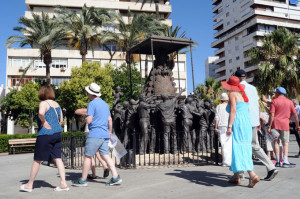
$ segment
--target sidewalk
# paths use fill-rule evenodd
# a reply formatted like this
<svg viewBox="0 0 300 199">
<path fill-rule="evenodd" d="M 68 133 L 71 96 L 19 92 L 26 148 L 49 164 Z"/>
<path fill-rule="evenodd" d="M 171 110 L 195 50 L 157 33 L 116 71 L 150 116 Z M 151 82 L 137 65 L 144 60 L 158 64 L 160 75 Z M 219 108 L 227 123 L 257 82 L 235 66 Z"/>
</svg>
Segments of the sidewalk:
<svg viewBox="0 0 300 199">
<path fill-rule="evenodd" d="M 298 146 L 292 134 L 290 146 L 289 161 L 297 164 L 297 167 L 289 169 L 279 168 L 279 173 L 275 179 L 271 181 L 261 181 L 252 189 L 248 188 L 248 179 L 244 180 L 240 186 L 233 186 L 227 183 L 227 177 L 232 175 L 228 168 L 210 165 L 205 166 L 177 168 L 122 170 L 118 170 L 123 180 L 123 184 L 119 186 L 106 187 L 105 182 L 109 179 L 98 179 L 88 182 L 88 187 L 71 187 L 71 180 L 81 176 L 81 171 L 77 170 L 66 170 L 66 174 L 67 182 L 70 187 L 70 192 L 55 192 L 51 190 L 59 183 L 59 179 L 56 168 L 48 167 L 42 165 L 35 182 L 33 192 L 29 193 L 19 192 L 19 184 L 27 182 L 32 162 L 33 154 L 27 154 L 4 156 L 0 156 L 0 174 L 1 178 L 0 185 L 0 198 L 45 198 L 70 198 L 74 199 L 79 198 L 93 198 L 116 199 L 120 198 L 125 199 L 179 198 L 186 199 L 199 198 L 203 199 L 210 198 L 223 198 L 221 199 L 231 198 L 248 199 L 246 198 L 265 199 L 271 198 L 274 199 L 281 198 L 295 199 L 300 197 L 300 159 L 294 157 L 298 152 Z M 264 178 L 267 174 L 265 166 L 255 161 L 255 170 L 260 177 Z M 100 169 L 96 171 L 100 177 L 103 171 Z"/>
</svg>

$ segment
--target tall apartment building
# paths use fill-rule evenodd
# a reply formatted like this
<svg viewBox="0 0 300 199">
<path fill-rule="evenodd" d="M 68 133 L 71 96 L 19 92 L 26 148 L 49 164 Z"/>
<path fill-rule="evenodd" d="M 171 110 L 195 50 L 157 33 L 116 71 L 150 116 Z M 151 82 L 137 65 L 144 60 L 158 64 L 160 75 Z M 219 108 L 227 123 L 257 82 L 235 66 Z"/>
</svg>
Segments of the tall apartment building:
<svg viewBox="0 0 300 199">
<path fill-rule="evenodd" d="M 40 14 L 45 12 L 52 16 L 54 15 L 54 8 L 59 5 L 66 7 L 75 13 L 79 13 L 85 3 L 88 7 L 93 6 L 97 8 L 105 8 L 121 14 L 126 22 L 127 16 L 129 8 L 132 13 L 139 13 L 143 12 L 156 14 L 155 5 L 150 0 L 144 4 L 142 9 L 142 1 L 130 0 L 62 0 L 58 1 L 48 0 L 25 0 L 28 10 L 29 11 L 25 11 L 25 16 L 29 18 L 32 17 L 32 13 Z M 7 61 L 6 88 L 14 87 L 38 78 L 45 78 L 45 64 L 41 61 L 39 51 L 38 49 L 8 48 L 7 51 Z M 51 83 L 58 86 L 64 81 L 70 78 L 72 68 L 81 66 L 81 57 L 79 51 L 71 49 L 67 47 L 61 47 L 58 49 L 52 49 L 52 55 L 53 59 L 50 72 L 51 74 Z M 88 52 L 86 61 L 97 62 L 103 65 L 109 62 L 110 57 L 108 51 L 103 47 L 96 47 L 95 48 L 94 57 L 91 51 Z M 186 88 L 187 84 L 186 71 L 186 59 L 185 55 L 180 55 L 179 60 L 179 65 L 180 77 L 177 76 L 177 62 L 174 68 L 176 76 L 174 75 L 176 85 L 179 85 L 179 80 L 181 88 Z M 168 26 L 172 26 L 172 20 L 168 18 L 172 10 L 169 0 L 160 0 L 159 5 L 159 13 L 160 17 Z M 123 52 L 117 52 L 110 63 L 114 64 L 117 67 L 125 62 L 125 57 Z M 20 78 L 25 68 L 32 63 L 33 63 L 22 82 L 20 82 Z M 113 26 L 102 26 L 103 30 L 108 30 L 116 31 Z M 145 61 L 142 61 L 141 72 L 144 77 Z M 152 65 L 151 58 L 148 62 L 148 72 L 150 72 Z M 116 46 L 110 45 L 110 49 L 116 49 Z M 140 69 L 139 64 L 141 63 L 137 63 L 137 68 Z"/>
<path fill-rule="evenodd" d="M 300 32 L 300 0 L 211 0 L 214 6 L 212 11 L 215 15 L 213 18 L 214 24 L 213 29 L 217 31 L 214 35 L 215 40 L 211 45 L 212 48 L 216 48 L 214 55 L 219 57 L 210 65 L 218 65 L 218 67 L 214 69 L 216 80 L 226 80 L 238 69 L 244 69 L 247 73 L 247 81 L 251 82 L 258 68 L 258 65 L 251 65 L 249 62 L 249 58 L 243 54 L 252 47 L 261 46 L 262 44 L 261 39 L 267 34 L 279 27 L 285 27 L 295 32 Z"/>
</svg>

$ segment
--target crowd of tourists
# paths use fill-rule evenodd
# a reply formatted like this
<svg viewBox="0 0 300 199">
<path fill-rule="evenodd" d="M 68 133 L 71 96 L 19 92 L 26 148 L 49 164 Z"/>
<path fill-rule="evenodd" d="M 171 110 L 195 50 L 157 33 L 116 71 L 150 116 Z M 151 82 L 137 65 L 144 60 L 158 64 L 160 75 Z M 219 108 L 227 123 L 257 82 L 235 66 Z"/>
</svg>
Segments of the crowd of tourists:
<svg viewBox="0 0 300 199">
<path fill-rule="evenodd" d="M 278 173 L 276 167 L 291 168 L 297 166 L 288 160 L 290 117 L 293 116 L 292 128 L 295 133 L 300 148 L 300 141 L 298 133 L 299 129 L 299 120 L 300 108 L 299 103 L 296 99 L 292 101 L 286 98 L 286 90 L 281 87 L 276 88 L 272 101 L 268 101 L 263 95 L 260 100 L 256 88 L 246 82 L 246 73 L 242 70 L 238 70 L 235 75 L 230 77 L 228 81 L 221 82 L 224 89 L 229 92 L 221 95 L 221 104 L 217 106 L 216 110 L 215 127 L 215 133 L 219 134 L 222 151 L 222 166 L 229 167 L 233 174 L 227 182 L 241 185 L 244 172 L 248 172 L 249 176 L 249 182 L 248 187 L 252 188 L 261 180 L 254 171 L 253 160 L 253 155 L 257 158 L 266 166 L 267 174 L 264 180 L 269 181 L 273 179 Z M 79 115 L 85 116 L 85 121 L 88 126 L 88 131 L 85 148 L 83 168 L 81 177 L 72 181 L 72 186 L 87 186 L 87 179 L 95 179 L 96 177 L 93 157 L 96 156 L 102 164 L 104 169 L 103 177 L 108 177 L 111 171 L 112 176 L 106 185 L 119 185 L 123 182 L 117 171 L 114 163 L 109 154 L 109 142 L 112 132 L 112 120 L 108 104 L 101 99 L 100 86 L 92 82 L 86 89 L 88 97 L 91 101 L 86 108 L 78 109 L 75 113 Z M 69 189 L 65 179 L 65 168 L 61 156 L 61 144 L 62 138 L 61 134 L 62 130 L 61 126 L 63 119 L 62 111 L 58 103 L 54 101 L 55 95 L 51 86 L 43 86 L 40 90 L 38 96 L 41 101 L 39 108 L 38 123 L 39 129 L 35 149 L 34 158 L 28 183 L 20 185 L 20 191 L 31 192 L 33 189 L 33 184 L 39 170 L 42 161 L 47 161 L 50 155 L 54 160 L 60 176 L 60 184 L 53 191 L 68 191 Z M 266 137 L 267 155 L 258 142 L 258 132 L 262 132 Z M 87 174 L 92 167 L 92 175 Z M 260 109 L 260 104 L 265 107 Z M 272 162 L 272 157 L 275 162 Z"/>
</svg>

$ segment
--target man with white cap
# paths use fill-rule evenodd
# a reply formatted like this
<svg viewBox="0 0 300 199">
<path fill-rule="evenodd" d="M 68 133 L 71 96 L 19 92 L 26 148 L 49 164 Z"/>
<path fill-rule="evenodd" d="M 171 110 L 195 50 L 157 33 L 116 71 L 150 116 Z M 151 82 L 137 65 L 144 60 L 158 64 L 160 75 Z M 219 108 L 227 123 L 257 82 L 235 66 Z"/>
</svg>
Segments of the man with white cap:
<svg viewBox="0 0 300 199">
<path fill-rule="evenodd" d="M 271 130 L 276 131 L 280 134 L 279 138 L 274 140 L 276 158 L 277 164 L 276 162 L 276 166 L 280 166 L 279 147 L 279 139 L 281 139 L 283 146 L 284 158 L 284 162 L 282 166 L 284 168 L 292 168 L 296 166 L 295 164 L 289 162 L 288 160 L 289 134 L 290 134 L 289 129 L 289 123 L 291 115 L 291 113 L 294 117 L 297 131 L 299 130 L 299 122 L 297 113 L 294 106 L 293 102 L 285 97 L 286 91 L 283 87 L 277 87 L 276 89 L 275 96 L 276 98 L 272 100 L 270 109 L 270 113 L 268 133 L 272 134 L 271 133 Z"/>
<path fill-rule="evenodd" d="M 229 97 L 228 97 L 227 93 L 222 93 L 220 98 L 221 102 L 216 108 L 215 127 L 215 133 L 219 134 L 222 151 L 222 166 L 231 166 L 232 156 L 232 134 L 228 135 L 226 135 L 226 133 L 228 125 L 229 118 L 229 114 L 226 110 L 226 108 L 228 104 Z"/>
<path fill-rule="evenodd" d="M 266 167 L 268 172 L 266 178 L 265 176 L 264 180 L 269 181 L 271 180 L 277 175 L 278 171 L 275 167 L 264 151 L 261 147 L 258 140 L 257 127 L 260 126 L 259 96 L 255 87 L 251 85 L 246 82 L 246 72 L 243 70 L 237 70 L 235 74 L 240 80 L 240 84 L 246 85 L 245 86 L 245 92 L 249 99 L 249 111 L 251 119 L 252 125 L 252 149 L 253 153 Z"/>
<path fill-rule="evenodd" d="M 88 105 L 87 109 L 82 109 L 81 115 L 87 115 L 85 122 L 88 124 L 89 130 L 88 138 L 87 138 L 85 146 L 85 154 L 83 166 L 82 177 L 72 181 L 72 186 L 87 186 L 87 181 L 86 181 L 89 169 L 91 168 L 91 162 L 93 157 L 98 150 L 102 158 L 107 164 L 112 173 L 112 178 L 105 185 L 116 185 L 121 184 L 122 180 L 119 176 L 117 172 L 113 161 L 109 155 L 109 149 L 108 145 L 110 137 L 112 133 L 112 120 L 109 107 L 107 103 L 103 101 L 100 97 L 100 86 L 95 83 L 91 83 L 90 86 L 84 88 L 87 92 L 88 96 L 91 101 Z"/>
</svg>

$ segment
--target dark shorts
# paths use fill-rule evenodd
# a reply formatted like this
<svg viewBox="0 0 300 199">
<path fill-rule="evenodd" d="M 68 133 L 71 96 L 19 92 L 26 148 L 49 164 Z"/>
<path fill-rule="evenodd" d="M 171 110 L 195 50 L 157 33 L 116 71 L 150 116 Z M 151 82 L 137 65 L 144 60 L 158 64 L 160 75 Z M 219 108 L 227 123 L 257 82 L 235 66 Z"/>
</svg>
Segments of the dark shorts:
<svg viewBox="0 0 300 199">
<path fill-rule="evenodd" d="M 56 133 L 52 135 L 47 135 L 37 136 L 37 139 L 35 147 L 34 160 L 39 161 L 48 161 L 50 154 L 53 159 L 60 158 L 61 158 L 61 147 L 62 137 L 61 133 Z"/>
</svg>

